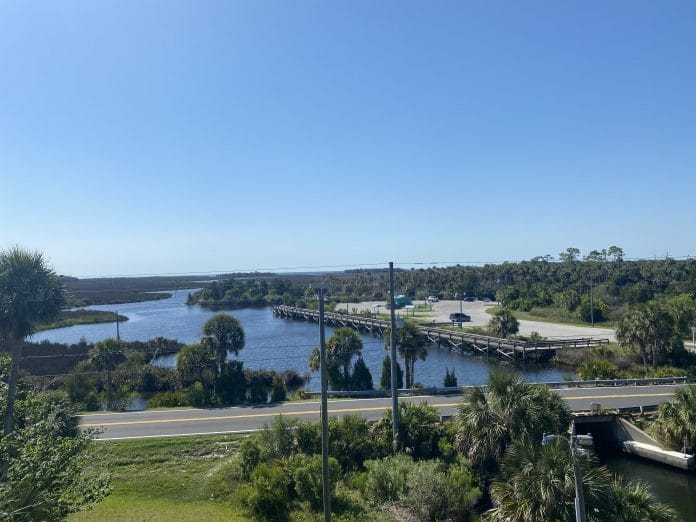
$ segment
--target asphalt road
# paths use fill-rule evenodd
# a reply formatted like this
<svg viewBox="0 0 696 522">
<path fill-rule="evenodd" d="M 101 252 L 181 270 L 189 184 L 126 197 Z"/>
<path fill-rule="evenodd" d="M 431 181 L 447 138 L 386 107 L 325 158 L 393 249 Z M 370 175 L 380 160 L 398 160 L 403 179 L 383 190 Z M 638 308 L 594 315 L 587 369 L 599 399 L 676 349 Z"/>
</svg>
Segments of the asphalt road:
<svg viewBox="0 0 696 522">
<path fill-rule="evenodd" d="M 85 428 L 95 428 L 102 431 L 97 437 L 104 440 L 114 440 L 208 434 L 241 433 L 259 430 L 276 416 L 281 414 L 288 417 L 315 421 L 319 419 L 319 401 L 283 403 L 279 405 L 209 409 L 158 410 L 137 412 L 89 414 L 81 416 L 81 425 Z M 590 403 L 599 403 L 602 408 L 616 408 L 646 406 L 653 406 L 670 399 L 675 390 L 685 385 L 655 385 L 651 386 L 638 386 L 564 389 L 556 390 L 574 411 L 590 410 Z M 371 420 L 379 419 L 391 404 L 389 397 L 369 399 L 350 399 L 329 401 L 329 412 L 331 416 L 341 416 L 351 414 L 360 414 Z M 442 415 L 454 415 L 462 396 L 421 396 L 400 398 L 400 402 L 426 402 L 438 408 Z"/>
</svg>

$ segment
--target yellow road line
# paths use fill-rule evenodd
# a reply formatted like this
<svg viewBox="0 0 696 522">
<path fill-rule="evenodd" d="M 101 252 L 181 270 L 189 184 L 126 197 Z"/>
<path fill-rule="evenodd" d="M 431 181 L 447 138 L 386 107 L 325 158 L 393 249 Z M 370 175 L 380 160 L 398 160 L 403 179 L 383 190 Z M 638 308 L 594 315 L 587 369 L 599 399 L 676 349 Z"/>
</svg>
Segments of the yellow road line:
<svg viewBox="0 0 696 522">
<path fill-rule="evenodd" d="M 290 416 L 313 415 L 319 414 L 319 410 L 308 410 L 306 411 L 295 411 L 251 414 L 220 416 L 197 417 L 174 419 L 164 419 L 142 420 L 95 423 L 81 424 L 85 427 L 92 427 L 126 425 L 151 424 L 209 421 L 243 419 L 265 417 L 274 417 L 280 415 Z M 645 393 L 643 394 L 594 395 L 570 397 L 564 397 L 564 400 L 577 400 L 600 399 L 672 396 L 674 393 Z M 381 406 L 377 407 L 346 408 L 342 409 L 329 409 L 329 413 L 356 413 L 370 411 L 383 411 L 391 408 L 389 406 Z M 432 404 L 436 407 L 454 407 L 463 404 L 457 401 L 456 403 L 444 403 Z"/>
</svg>

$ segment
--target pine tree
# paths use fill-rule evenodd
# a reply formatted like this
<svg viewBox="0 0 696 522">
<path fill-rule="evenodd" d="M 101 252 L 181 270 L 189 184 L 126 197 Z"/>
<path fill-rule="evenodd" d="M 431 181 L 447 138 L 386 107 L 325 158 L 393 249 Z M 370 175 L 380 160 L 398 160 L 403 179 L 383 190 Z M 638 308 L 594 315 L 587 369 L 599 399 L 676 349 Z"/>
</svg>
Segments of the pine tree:
<svg viewBox="0 0 696 522">
<path fill-rule="evenodd" d="M 390 356 L 387 355 L 384 360 L 381 372 L 380 385 L 380 389 L 387 390 L 391 389 L 391 361 Z M 403 388 L 403 371 L 399 363 L 397 361 L 397 388 Z"/>
</svg>

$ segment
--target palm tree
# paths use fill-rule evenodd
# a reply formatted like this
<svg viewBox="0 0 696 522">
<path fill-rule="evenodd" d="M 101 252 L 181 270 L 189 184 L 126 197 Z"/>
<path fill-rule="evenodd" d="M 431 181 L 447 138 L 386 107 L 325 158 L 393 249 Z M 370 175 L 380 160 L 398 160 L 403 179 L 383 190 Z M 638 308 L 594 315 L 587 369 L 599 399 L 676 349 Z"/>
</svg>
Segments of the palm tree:
<svg viewBox="0 0 696 522">
<path fill-rule="evenodd" d="M 619 477 L 613 481 L 611 488 L 611 496 L 612 500 L 608 507 L 608 513 L 604 513 L 600 520 L 610 520 L 614 522 L 641 522 L 645 521 L 656 522 L 667 522 L 679 520 L 676 512 L 671 506 L 657 502 L 652 494 L 648 485 L 640 481 L 632 481 L 625 484 Z"/>
<path fill-rule="evenodd" d="M 351 328 L 337 328 L 326 343 L 326 360 L 328 376 L 331 388 L 335 390 L 340 389 L 352 389 L 351 366 L 352 360 L 354 356 L 362 357 L 362 341 L 357 333 Z M 310 370 L 315 371 L 320 371 L 320 351 L 317 347 L 310 355 L 308 363 Z"/>
<path fill-rule="evenodd" d="M 574 500 L 576 496 L 573 464 L 567 441 L 557 438 L 547 445 L 541 445 L 539 441 L 516 442 L 507 451 L 501 467 L 500 477 L 491 484 L 490 493 L 495 506 L 488 514 L 489 520 L 512 522 L 571 521 L 575 520 Z M 588 457 L 579 456 L 584 496 L 589 520 L 602 520 L 595 515 L 606 511 L 611 504 L 611 488 L 612 476 L 606 467 L 594 466 Z"/>
<path fill-rule="evenodd" d="M 42 254 L 15 247 L 7 251 L 0 252 L 0 341 L 12 351 L 12 361 L 8 386 L 7 405 L 4 414 L 4 434 L 7 435 L 13 431 L 14 406 L 22 344 L 25 337 L 33 333 L 37 324 L 49 321 L 57 315 L 64 303 L 64 286 L 53 270 L 49 268 Z"/>
<path fill-rule="evenodd" d="M 570 424 L 571 412 L 559 395 L 550 391 L 548 387 L 529 384 L 517 375 L 507 371 L 495 370 L 489 376 L 487 388 L 475 387 L 467 391 L 455 419 L 456 425 L 455 443 L 460 450 L 467 455 L 473 465 L 483 470 L 492 470 L 496 468 L 509 444 L 513 441 L 530 440 L 541 440 L 543 433 L 564 433 Z"/>
<path fill-rule="evenodd" d="M 647 375 L 647 353 L 650 349 L 652 367 L 656 367 L 658 360 L 670 347 L 675 334 L 674 320 L 668 313 L 656 304 L 648 304 L 634 308 L 627 313 L 617 327 L 616 334 L 617 339 L 621 345 L 639 348 L 646 375 Z"/>
<path fill-rule="evenodd" d="M 415 363 L 417 359 L 425 360 L 427 356 L 427 339 L 420 331 L 416 325 L 407 320 L 402 328 L 397 328 L 395 338 L 399 355 L 404 359 L 405 371 L 406 388 L 412 388 L 414 383 L 415 371 Z M 390 332 L 387 330 L 384 335 L 386 349 L 390 350 Z"/>
<path fill-rule="evenodd" d="M 512 313 L 508 309 L 502 308 L 496 311 L 489 322 L 488 327 L 492 334 L 498 337 L 506 338 L 511 335 L 517 333 L 519 330 L 519 323 Z"/>
<path fill-rule="evenodd" d="M 336 364 L 342 368 L 343 377 L 346 383 L 350 381 L 350 374 L 351 364 L 354 356 L 360 357 L 362 353 L 362 340 L 356 331 L 351 328 L 343 327 L 335 330 L 330 338 L 327 342 L 327 356 Z"/>
<path fill-rule="evenodd" d="M 112 373 L 117 367 L 120 364 L 126 360 L 121 343 L 113 338 L 110 338 L 96 343 L 89 353 L 89 363 L 99 371 L 107 371 L 106 410 L 110 410 L 112 406 Z"/>
<path fill-rule="evenodd" d="M 687 388 L 678 390 L 675 394 L 675 400 L 661 404 L 658 410 L 657 418 L 651 429 L 657 436 L 665 441 L 667 445 L 675 449 L 683 449 L 687 451 L 694 451 L 696 442 L 696 385 L 691 385 Z"/>
<path fill-rule="evenodd" d="M 237 319 L 225 313 L 219 313 L 207 321 L 203 327 L 203 337 L 201 343 L 207 346 L 215 353 L 218 363 L 218 374 L 226 360 L 228 352 L 232 352 L 235 356 L 239 356 L 239 351 L 245 346 L 245 333 L 241 325 Z"/>
</svg>

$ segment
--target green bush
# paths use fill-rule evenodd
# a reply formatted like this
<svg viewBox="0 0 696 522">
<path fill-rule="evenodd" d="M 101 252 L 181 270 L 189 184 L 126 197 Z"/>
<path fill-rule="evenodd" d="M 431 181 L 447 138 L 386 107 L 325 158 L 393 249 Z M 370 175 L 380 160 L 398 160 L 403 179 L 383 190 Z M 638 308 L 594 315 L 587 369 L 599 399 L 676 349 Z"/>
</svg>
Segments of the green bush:
<svg viewBox="0 0 696 522">
<path fill-rule="evenodd" d="M 388 454 L 374 439 L 367 421 L 364 417 L 357 415 L 349 415 L 340 419 L 334 418 L 329 419 L 329 434 L 330 454 L 337 459 L 343 470 L 361 470 L 365 460 L 379 458 Z"/>
<path fill-rule="evenodd" d="M 265 425 L 263 430 L 259 434 L 260 439 L 259 444 L 265 454 L 262 460 L 269 460 L 278 459 L 289 456 L 297 452 L 295 428 L 298 423 L 296 419 L 288 419 L 280 415 L 275 417 L 270 425 Z"/>
<path fill-rule="evenodd" d="M 286 389 L 284 381 L 279 377 L 277 376 L 273 378 L 271 394 L 271 402 L 281 402 L 286 400 Z"/>
<path fill-rule="evenodd" d="M 399 408 L 400 413 L 399 434 L 399 440 L 402 450 L 416 459 L 428 459 L 440 456 L 439 447 L 439 441 L 443 433 L 443 428 L 438 411 L 426 403 L 400 403 Z M 391 410 L 387 410 L 381 419 L 372 426 L 372 432 L 378 444 L 380 451 L 389 452 L 392 442 L 392 415 Z"/>
<path fill-rule="evenodd" d="M 323 505 L 322 464 L 322 459 L 321 455 L 315 455 L 311 457 L 303 456 L 299 458 L 290 459 L 288 462 L 294 483 L 294 488 L 297 495 L 300 500 L 308 502 L 310 506 L 313 510 L 320 510 Z M 340 467 L 336 459 L 330 457 L 329 462 L 330 490 L 332 495 L 335 490 L 336 484 L 340 477 Z"/>
<path fill-rule="evenodd" d="M 240 477 L 245 480 L 249 480 L 252 474 L 254 469 L 258 466 L 261 461 L 262 455 L 262 451 L 257 438 L 247 437 L 242 442 L 240 445 L 238 460 L 239 470 Z"/>
<path fill-rule="evenodd" d="M 448 520 L 467 521 L 476 519 L 475 505 L 482 495 L 471 469 L 465 461 L 458 461 L 448 468 L 438 461 L 421 461 L 416 464 L 409 475 L 407 491 L 400 503 L 403 509 L 411 517 L 402 517 L 414 520 L 431 521 Z"/>
<path fill-rule="evenodd" d="M 380 504 L 389 501 L 395 501 L 401 498 L 407 490 L 408 480 L 415 464 L 408 456 L 400 454 L 395 456 L 390 457 L 380 460 L 369 460 L 364 463 L 367 471 L 364 481 L 364 486 L 363 495 L 367 501 Z"/>
<path fill-rule="evenodd" d="M 187 406 L 189 403 L 190 395 L 183 391 L 169 391 L 155 394 L 148 402 L 148 407 L 152 408 L 163 407 L 176 407 Z"/>
<path fill-rule="evenodd" d="M 202 407 L 208 405 L 208 396 L 206 391 L 201 382 L 196 382 L 192 385 L 185 391 L 187 404 L 196 407 Z"/>
<path fill-rule="evenodd" d="M 619 373 L 617 367 L 608 361 L 600 359 L 586 359 L 578 368 L 578 375 L 580 379 L 584 380 L 613 379 L 617 378 Z"/>
<path fill-rule="evenodd" d="M 455 375 L 454 369 L 450 372 L 448 368 L 446 366 L 446 372 L 443 383 L 444 387 L 456 387 L 458 383 L 457 380 L 456 373 Z"/>
<path fill-rule="evenodd" d="M 288 520 L 292 502 L 289 489 L 289 482 L 284 469 L 277 465 L 260 464 L 253 472 L 250 484 L 240 491 L 241 500 L 249 515 L 257 519 L 272 521 L 283 521 Z"/>
</svg>

